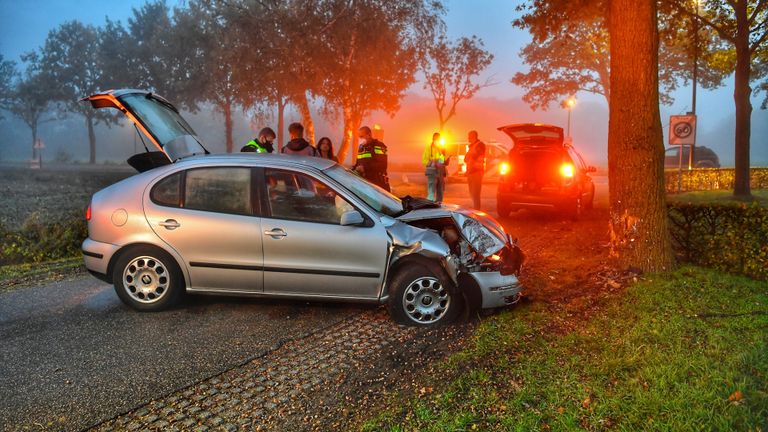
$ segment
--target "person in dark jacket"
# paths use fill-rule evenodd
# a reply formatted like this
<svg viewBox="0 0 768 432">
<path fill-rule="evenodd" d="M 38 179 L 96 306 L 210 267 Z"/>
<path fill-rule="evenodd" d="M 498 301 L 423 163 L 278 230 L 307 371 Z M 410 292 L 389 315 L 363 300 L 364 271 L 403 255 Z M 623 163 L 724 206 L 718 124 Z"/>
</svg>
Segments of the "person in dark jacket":
<svg viewBox="0 0 768 432">
<path fill-rule="evenodd" d="M 473 201 L 473 205 L 475 209 L 481 209 L 481 192 L 483 177 L 485 170 L 485 144 L 479 140 L 477 131 L 473 130 L 468 133 L 469 148 L 464 158 L 466 165 L 466 173 L 468 181 L 468 186 L 470 195 Z"/>
<path fill-rule="evenodd" d="M 368 126 L 362 126 L 358 132 L 358 136 L 362 141 L 359 146 L 357 158 L 354 169 L 362 175 L 368 181 L 379 186 L 390 192 L 390 188 L 387 174 L 388 164 L 387 148 L 385 144 L 377 139 L 373 138 L 371 130 Z"/>
<path fill-rule="evenodd" d="M 338 158 L 334 154 L 333 145 L 331 141 L 328 137 L 323 137 L 318 141 L 317 148 L 318 156 L 322 158 L 333 160 L 334 162 L 338 162 Z"/>
<path fill-rule="evenodd" d="M 288 129 L 291 140 L 281 149 L 281 153 L 285 154 L 309 156 L 317 156 L 317 150 L 307 141 L 303 138 L 304 128 L 300 123 L 293 123 L 289 125 Z"/>
<path fill-rule="evenodd" d="M 245 146 L 241 148 L 241 152 L 271 153 L 275 152 L 273 142 L 276 137 L 275 133 L 270 127 L 265 127 L 259 132 L 258 137 L 251 140 Z"/>
</svg>

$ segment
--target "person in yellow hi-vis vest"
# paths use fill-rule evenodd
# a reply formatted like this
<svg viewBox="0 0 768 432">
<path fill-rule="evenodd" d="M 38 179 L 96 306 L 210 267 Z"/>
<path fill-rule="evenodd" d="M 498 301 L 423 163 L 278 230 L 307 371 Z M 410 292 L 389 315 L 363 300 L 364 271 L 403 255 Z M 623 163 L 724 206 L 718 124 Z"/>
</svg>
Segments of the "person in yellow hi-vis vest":
<svg viewBox="0 0 768 432">
<path fill-rule="evenodd" d="M 425 167 L 425 173 L 428 183 L 428 199 L 439 203 L 443 201 L 443 197 L 445 186 L 446 167 L 448 162 L 445 151 L 440 142 L 440 133 L 433 133 L 432 141 L 425 149 L 422 160 Z"/>
</svg>

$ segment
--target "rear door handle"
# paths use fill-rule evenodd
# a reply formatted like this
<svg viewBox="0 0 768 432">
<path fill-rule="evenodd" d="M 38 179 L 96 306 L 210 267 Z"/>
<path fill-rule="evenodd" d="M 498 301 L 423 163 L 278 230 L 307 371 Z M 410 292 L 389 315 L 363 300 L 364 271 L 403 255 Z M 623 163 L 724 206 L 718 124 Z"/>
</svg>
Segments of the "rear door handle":
<svg viewBox="0 0 768 432">
<path fill-rule="evenodd" d="M 164 227 L 169 230 L 173 230 L 181 226 L 180 223 L 173 219 L 167 219 L 167 220 L 159 222 L 159 225 Z"/>
<path fill-rule="evenodd" d="M 282 238 L 287 236 L 288 235 L 283 229 L 279 228 L 274 228 L 271 230 L 264 231 L 264 234 L 272 237 L 276 239 Z"/>
</svg>

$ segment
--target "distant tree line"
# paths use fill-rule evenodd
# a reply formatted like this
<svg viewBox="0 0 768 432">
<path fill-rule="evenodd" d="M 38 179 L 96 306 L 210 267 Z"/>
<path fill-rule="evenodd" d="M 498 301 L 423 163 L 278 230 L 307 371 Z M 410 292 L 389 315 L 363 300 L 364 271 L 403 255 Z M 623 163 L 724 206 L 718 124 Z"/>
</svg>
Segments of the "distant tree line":
<svg viewBox="0 0 768 432">
<path fill-rule="evenodd" d="M 446 40 L 442 3 L 428 0 L 192 0 L 172 9 L 162 1 L 153 1 L 133 10 L 133 15 L 124 23 L 108 19 L 100 27 L 69 21 L 50 31 L 42 47 L 21 57 L 22 73 L 15 62 L 0 57 L 0 102 L 2 108 L 27 123 L 35 141 L 39 124 L 58 115 L 81 115 L 88 131 L 91 163 L 96 162 L 95 124 L 113 124 L 118 120 L 112 113 L 94 110 L 79 99 L 99 90 L 130 87 L 155 91 L 192 113 L 211 106 L 223 116 L 226 150 L 233 152 L 233 115 L 238 109 L 255 116 L 275 112 L 279 144 L 283 144 L 285 110 L 292 105 L 301 116 L 310 141 L 314 142 L 313 106 L 320 106 L 316 114 L 343 124 L 343 138 L 337 155 L 342 161 L 357 149 L 352 144 L 355 131 L 370 112 L 380 110 L 393 115 L 418 73 L 452 72 L 452 81 L 430 84 L 434 95 L 450 102 L 454 113 L 456 103 L 473 95 L 479 87 L 471 80 L 489 64 L 493 56 L 485 51 L 479 38 L 463 38 L 455 43 Z M 444 64 L 445 59 L 456 59 L 456 64 Z"/>
</svg>

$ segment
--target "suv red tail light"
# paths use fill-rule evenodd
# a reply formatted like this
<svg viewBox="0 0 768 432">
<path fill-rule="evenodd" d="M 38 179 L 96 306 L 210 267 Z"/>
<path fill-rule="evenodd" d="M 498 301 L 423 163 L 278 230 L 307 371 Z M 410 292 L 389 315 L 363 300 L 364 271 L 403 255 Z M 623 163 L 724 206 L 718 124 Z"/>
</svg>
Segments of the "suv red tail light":
<svg viewBox="0 0 768 432">
<path fill-rule="evenodd" d="M 90 221 L 91 219 L 92 212 L 91 211 L 91 204 L 89 203 L 85 211 L 85 217 L 86 221 Z"/>
<path fill-rule="evenodd" d="M 566 178 L 573 178 L 575 173 L 575 168 L 573 164 L 568 163 L 564 163 L 560 168 L 560 172 L 563 177 Z"/>
</svg>

